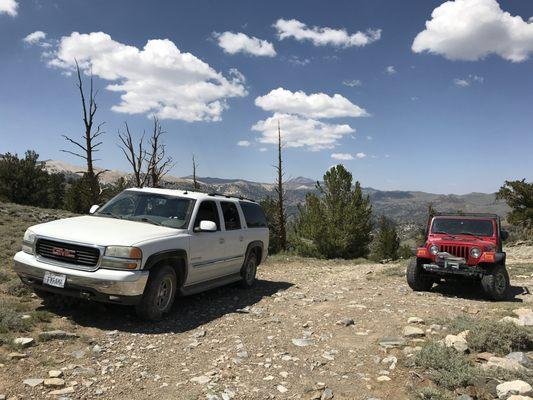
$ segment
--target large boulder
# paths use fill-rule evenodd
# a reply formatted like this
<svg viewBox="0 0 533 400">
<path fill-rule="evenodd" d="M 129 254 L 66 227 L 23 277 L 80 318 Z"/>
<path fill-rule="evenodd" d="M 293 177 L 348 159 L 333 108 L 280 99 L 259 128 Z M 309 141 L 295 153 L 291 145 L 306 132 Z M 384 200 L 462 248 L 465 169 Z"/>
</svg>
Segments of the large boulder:
<svg viewBox="0 0 533 400">
<path fill-rule="evenodd" d="M 496 388 L 497 394 L 500 399 L 505 399 L 511 395 L 524 395 L 530 393 L 533 389 L 530 384 L 521 380 L 516 380 L 514 381 L 510 381 L 499 384 Z"/>
</svg>

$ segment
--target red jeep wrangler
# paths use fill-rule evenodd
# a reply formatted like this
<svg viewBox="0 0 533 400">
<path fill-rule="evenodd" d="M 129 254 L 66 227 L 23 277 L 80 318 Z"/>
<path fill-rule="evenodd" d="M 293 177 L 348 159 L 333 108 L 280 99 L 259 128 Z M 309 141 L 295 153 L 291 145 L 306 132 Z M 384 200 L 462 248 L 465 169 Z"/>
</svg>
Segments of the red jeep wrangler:
<svg viewBox="0 0 533 400">
<path fill-rule="evenodd" d="M 443 279 L 447 281 L 456 278 L 462 278 L 481 283 L 484 292 L 491 298 L 495 300 L 502 300 L 507 297 L 510 285 L 509 276 L 505 267 L 506 254 L 502 249 L 502 241 L 507 239 L 508 233 L 501 228 L 500 219 L 498 215 L 473 213 L 465 214 L 447 214 L 439 213 L 429 219 L 426 230 L 424 246 L 417 248 L 416 258 L 410 264 L 407 269 L 407 282 L 414 291 L 429 291 L 434 283 L 439 282 Z"/>
</svg>

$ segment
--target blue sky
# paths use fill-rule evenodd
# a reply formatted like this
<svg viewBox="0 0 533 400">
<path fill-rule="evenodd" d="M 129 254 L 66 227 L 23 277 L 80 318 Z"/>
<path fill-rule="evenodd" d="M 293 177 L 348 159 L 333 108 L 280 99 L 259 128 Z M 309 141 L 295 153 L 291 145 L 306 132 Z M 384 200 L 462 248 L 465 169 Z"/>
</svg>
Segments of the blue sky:
<svg viewBox="0 0 533 400">
<path fill-rule="evenodd" d="M 77 165 L 82 161 L 59 150 L 69 148 L 61 135 L 82 135 L 79 100 L 71 73 L 73 54 L 95 73 L 95 84 L 99 88 L 97 121 L 105 121 L 106 133 L 98 164 L 110 168 L 129 169 L 117 146 L 117 132 L 126 120 L 136 135 L 151 128 L 150 115 L 157 112 L 166 133 L 167 150 L 177 162 L 171 174 L 181 176 L 191 174 L 191 154 L 197 155 L 200 176 L 234 177 L 267 182 L 274 180 L 275 145 L 271 143 L 273 123 L 278 120 L 288 137 L 285 152 L 287 177 L 319 178 L 339 158 L 362 184 L 380 189 L 421 190 L 442 193 L 493 192 L 507 179 L 533 179 L 533 23 L 527 21 L 533 14 L 533 3 L 519 0 L 476 0 L 436 1 L 257 1 L 69 1 L 0 0 L 0 153 L 35 149 L 43 159 L 60 159 Z M 159 81 L 159 66 L 172 59 L 172 53 L 190 53 L 193 60 L 182 58 L 186 72 L 176 70 Z M 226 50 L 219 45 L 223 32 L 244 33 L 250 40 L 248 48 L 230 34 Z M 148 82 L 143 75 L 155 74 L 148 83 L 158 84 L 157 90 L 134 92 Z M 215 81 L 216 94 L 207 96 L 202 84 Z M 134 62 L 123 62 L 116 54 L 132 54 Z M 154 40 L 151 52 L 141 53 L 149 40 Z M 156 101 L 159 105 L 146 110 L 147 100 Z M 124 106 L 121 95 L 134 91 Z M 121 86 L 118 92 L 106 89 L 109 84 Z M 111 78 L 116 64 L 122 72 Z M 43 34 L 23 39 L 37 30 Z M 183 79 L 187 86 L 172 86 Z M 449 29 L 449 21 L 462 25 Z M 510 24 L 511 18 L 520 18 L 517 24 Z"/>
</svg>

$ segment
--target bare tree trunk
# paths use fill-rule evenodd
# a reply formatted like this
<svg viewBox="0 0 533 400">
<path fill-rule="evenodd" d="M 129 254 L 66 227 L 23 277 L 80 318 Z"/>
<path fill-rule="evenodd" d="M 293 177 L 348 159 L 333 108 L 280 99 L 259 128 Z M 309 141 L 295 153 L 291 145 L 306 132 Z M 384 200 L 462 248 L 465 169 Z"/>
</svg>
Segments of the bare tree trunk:
<svg viewBox="0 0 533 400">
<path fill-rule="evenodd" d="M 105 132 L 100 129 L 105 124 L 103 122 L 94 127 L 94 117 L 98 108 L 95 99 L 97 94 L 94 90 L 93 85 L 93 77 L 92 72 L 90 77 L 89 98 L 87 101 L 80 69 L 76 60 L 77 78 L 77 85 L 80 95 L 82 107 L 82 117 L 84 124 L 85 131 L 81 141 L 75 140 L 65 135 L 62 136 L 69 142 L 79 148 L 78 152 L 67 150 L 62 151 L 76 156 L 85 160 L 87 169 L 86 176 L 90 184 L 90 194 L 93 204 L 98 203 L 100 195 L 99 176 L 106 171 L 105 169 L 95 174 L 94 165 L 94 153 L 98 152 L 102 142 L 97 138 Z"/>
<path fill-rule="evenodd" d="M 195 155 L 193 153 L 192 157 L 193 175 L 193 188 L 196 190 L 200 188 L 196 178 L 196 170 L 198 166 L 195 159 Z"/>
<path fill-rule="evenodd" d="M 148 173 L 150 180 L 150 185 L 153 187 L 158 187 L 162 179 L 174 165 L 172 157 L 166 156 L 166 150 L 164 145 L 160 141 L 161 135 L 165 133 L 162 129 L 161 125 L 156 117 L 154 117 L 154 125 L 150 142 L 151 151 L 148 155 Z"/>
<path fill-rule="evenodd" d="M 282 148 L 281 135 L 280 124 L 278 120 L 278 164 L 275 168 L 277 172 L 276 191 L 278 196 L 277 203 L 277 209 L 279 229 L 279 245 L 281 250 L 286 250 L 287 246 L 286 231 L 286 217 L 284 204 L 284 200 L 285 194 L 283 184 L 283 175 L 284 177 L 282 162 Z"/>
<path fill-rule="evenodd" d="M 125 121 L 125 133 L 119 133 L 119 138 L 123 144 L 119 146 L 132 168 L 135 186 L 139 188 L 144 187 L 148 178 L 148 171 L 143 171 L 144 164 L 147 163 L 147 153 L 144 147 L 144 132 L 137 145 L 135 145 L 127 123 Z"/>
</svg>

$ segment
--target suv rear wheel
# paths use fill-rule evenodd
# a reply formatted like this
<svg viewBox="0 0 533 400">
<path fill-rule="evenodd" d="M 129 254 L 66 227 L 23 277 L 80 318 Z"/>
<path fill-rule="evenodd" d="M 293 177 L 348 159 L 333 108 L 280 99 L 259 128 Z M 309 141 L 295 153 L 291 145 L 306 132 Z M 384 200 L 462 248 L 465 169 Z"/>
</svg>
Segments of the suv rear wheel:
<svg viewBox="0 0 533 400">
<path fill-rule="evenodd" d="M 241 272 L 242 278 L 241 282 L 241 286 L 245 288 L 250 288 L 254 284 L 256 276 L 257 268 L 257 257 L 254 251 L 251 251 L 246 259 Z"/>
<path fill-rule="evenodd" d="M 491 265 L 486 274 L 482 278 L 481 283 L 484 291 L 491 299 L 496 300 L 503 300 L 507 298 L 509 291 L 510 285 L 509 276 L 505 266 L 501 265 Z"/>
<path fill-rule="evenodd" d="M 409 263 L 407 270 L 407 280 L 408 284 L 412 290 L 417 291 L 429 291 L 433 285 L 434 281 L 429 277 L 424 272 L 421 261 L 416 258 Z"/>
<path fill-rule="evenodd" d="M 150 274 L 144 293 L 140 302 L 136 307 L 136 311 L 138 316 L 144 319 L 151 320 L 158 320 L 171 309 L 177 290 L 177 279 L 175 271 L 172 267 L 166 265 L 153 270 Z"/>
</svg>

